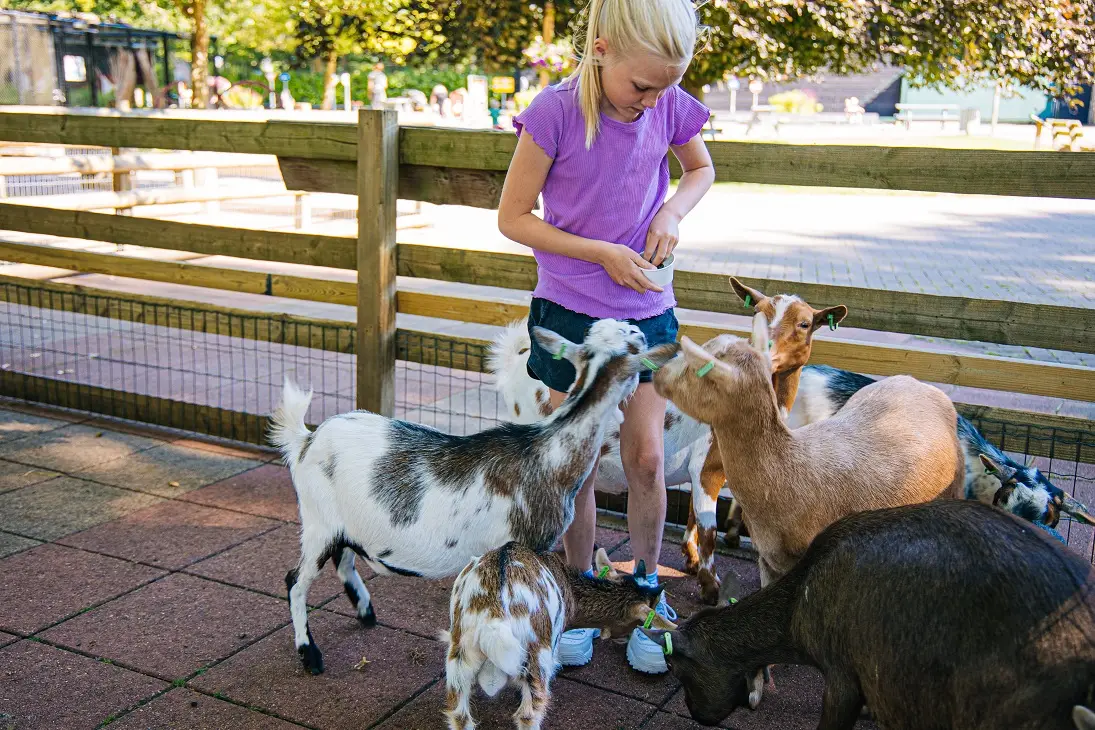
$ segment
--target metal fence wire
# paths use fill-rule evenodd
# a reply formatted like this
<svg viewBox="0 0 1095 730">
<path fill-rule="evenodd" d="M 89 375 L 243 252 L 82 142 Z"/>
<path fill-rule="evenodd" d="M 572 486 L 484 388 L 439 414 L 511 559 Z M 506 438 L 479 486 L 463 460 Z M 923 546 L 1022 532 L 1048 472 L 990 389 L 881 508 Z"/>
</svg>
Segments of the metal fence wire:
<svg viewBox="0 0 1095 730">
<path fill-rule="evenodd" d="M 355 408 L 355 328 L 352 323 L 309 319 L 282 314 L 223 309 L 206 305 L 0 280 L 0 395 L 255 443 L 265 443 L 266 416 L 277 406 L 286 374 L 315 393 L 306 420 L 312 424 Z M 481 342 L 443 335 L 400 330 L 397 335 L 396 416 L 455 434 L 474 433 L 504 421 L 505 407 L 486 366 L 487 350 Z M 1061 489 L 1095 508 L 1095 431 L 1046 428 L 975 418 L 975 426 L 1019 463 L 1036 466 Z M 1095 530 L 1064 517 L 1057 529 L 1069 544 L 1095 562 Z M 669 489 L 667 523 L 686 525 L 691 497 L 688 484 Z M 627 496 L 598 494 L 598 507 L 625 514 Z M 719 523 L 723 525 L 730 502 L 719 499 Z"/>
</svg>

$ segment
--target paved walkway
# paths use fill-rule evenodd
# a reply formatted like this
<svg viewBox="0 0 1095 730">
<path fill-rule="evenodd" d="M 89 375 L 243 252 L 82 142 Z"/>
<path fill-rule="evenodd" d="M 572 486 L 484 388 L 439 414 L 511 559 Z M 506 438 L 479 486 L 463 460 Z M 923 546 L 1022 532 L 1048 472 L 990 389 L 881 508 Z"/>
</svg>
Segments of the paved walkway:
<svg viewBox="0 0 1095 730">
<path fill-rule="evenodd" d="M 267 450 L 231 448 L 161 431 L 3 402 L 0 406 L 0 728 L 24 730 L 97 728 L 279 729 L 295 728 L 413 730 L 443 727 L 443 646 L 433 638 L 446 625 L 449 582 L 366 576 L 382 625 L 361 630 L 333 572 L 327 572 L 312 588 L 312 630 L 325 654 L 327 672 L 318 678 L 305 675 L 294 650 L 282 576 L 297 560 L 297 510 L 288 473 Z M 669 677 L 647 678 L 629 670 L 620 645 L 600 645 L 591 666 L 565 671 L 555 683 L 547 728 L 688 730 L 701 727 L 689 721 L 678 685 Z M 775 673 L 777 685 L 757 712 L 739 710 L 724 728 L 815 728 L 820 707 L 821 679 L 813 670 L 780 666 Z M 675 606 L 686 616 L 697 607 L 694 580 L 681 574 L 678 547 L 666 545 L 662 571 Z M 496 703 L 480 697 L 475 711 L 484 728 L 509 728 L 517 701 L 511 692 Z M 632 567 L 627 534 L 602 527 L 598 539 L 619 567 Z M 722 571 L 734 570 L 751 590 L 759 586 L 753 563 L 720 557 Z"/>
</svg>

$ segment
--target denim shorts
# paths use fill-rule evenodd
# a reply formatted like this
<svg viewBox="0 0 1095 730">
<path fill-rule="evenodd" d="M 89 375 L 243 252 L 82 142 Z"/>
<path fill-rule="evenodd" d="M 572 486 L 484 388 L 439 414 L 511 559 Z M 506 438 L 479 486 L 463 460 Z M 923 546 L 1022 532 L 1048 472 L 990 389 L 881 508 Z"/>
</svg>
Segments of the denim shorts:
<svg viewBox="0 0 1095 730">
<path fill-rule="evenodd" d="M 574 312 L 548 300 L 540 298 L 532 298 L 528 322 L 530 337 L 532 342 L 527 369 L 530 376 L 543 382 L 548 388 L 565 393 L 576 378 L 576 372 L 572 364 L 565 358 L 557 360 L 539 345 L 532 333 L 532 328 L 538 326 L 552 331 L 578 344 L 583 341 L 589 329 L 598 318 Z M 637 326 L 644 334 L 648 347 L 677 341 L 678 325 L 674 310 L 671 308 L 658 315 L 640 320 L 629 319 L 625 321 Z M 640 382 L 651 382 L 653 375 L 652 371 L 644 370 L 639 374 Z"/>
</svg>

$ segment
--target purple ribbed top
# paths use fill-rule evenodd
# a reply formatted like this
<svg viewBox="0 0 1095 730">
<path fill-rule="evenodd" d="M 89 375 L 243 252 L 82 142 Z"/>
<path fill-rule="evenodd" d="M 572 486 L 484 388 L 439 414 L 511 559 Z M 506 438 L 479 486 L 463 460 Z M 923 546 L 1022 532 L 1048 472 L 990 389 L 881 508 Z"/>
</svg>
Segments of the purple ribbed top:
<svg viewBox="0 0 1095 730">
<path fill-rule="evenodd" d="M 677 86 L 671 87 L 653 109 L 646 110 L 634 121 L 626 124 L 601 114 L 601 130 L 591 149 L 585 148 L 585 125 L 572 80 L 542 90 L 514 121 L 518 136 L 527 131 L 553 161 L 542 191 L 545 221 L 571 234 L 628 246 L 642 255 L 649 226 L 666 197 L 669 184 L 668 147 L 685 144 L 700 132 L 710 114 L 706 107 Z M 568 309 L 597 318 L 642 319 L 658 315 L 677 304 L 671 286 L 661 293 L 651 292 L 639 293 L 615 283 L 600 265 L 557 254 L 534 251 L 538 266 L 538 282 L 533 295 L 556 303 Z"/>
</svg>

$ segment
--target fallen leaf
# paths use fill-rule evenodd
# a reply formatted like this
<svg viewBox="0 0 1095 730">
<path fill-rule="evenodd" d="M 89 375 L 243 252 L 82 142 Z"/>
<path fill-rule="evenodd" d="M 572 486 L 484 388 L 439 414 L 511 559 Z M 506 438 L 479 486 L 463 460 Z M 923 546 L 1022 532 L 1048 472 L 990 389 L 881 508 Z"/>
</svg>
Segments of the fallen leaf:
<svg viewBox="0 0 1095 730">
<path fill-rule="evenodd" d="M 359 671 L 364 670 L 365 666 L 371 662 L 363 656 L 360 662 L 359 662 L 352 668 Z"/>
<path fill-rule="evenodd" d="M 180 483 L 177 481 L 169 481 L 168 486 L 175 488 L 176 488 L 180 487 Z"/>
</svg>

